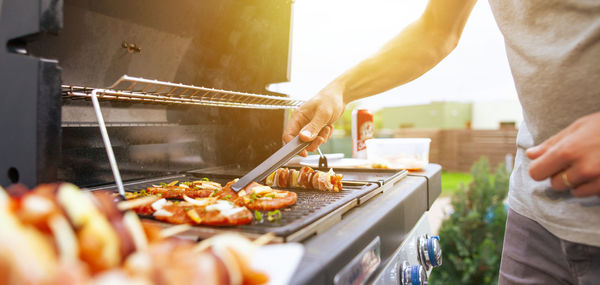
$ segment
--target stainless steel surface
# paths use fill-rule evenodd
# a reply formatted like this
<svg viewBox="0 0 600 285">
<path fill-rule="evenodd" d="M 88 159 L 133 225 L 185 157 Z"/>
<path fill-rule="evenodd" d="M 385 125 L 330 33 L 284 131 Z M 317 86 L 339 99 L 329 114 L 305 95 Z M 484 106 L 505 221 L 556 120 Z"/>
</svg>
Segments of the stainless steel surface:
<svg viewBox="0 0 600 285">
<path fill-rule="evenodd" d="M 411 265 L 406 261 L 404 261 L 401 266 L 400 271 L 401 275 L 400 279 L 401 279 L 400 285 L 428 285 L 428 278 L 426 272 L 421 265 Z"/>
<path fill-rule="evenodd" d="M 195 169 L 230 165 L 232 169 L 241 168 L 249 170 L 261 162 L 281 147 L 281 135 L 283 110 L 258 110 L 234 108 L 197 107 L 191 108 L 143 104 L 132 106 L 123 103 L 100 101 L 102 112 L 122 179 L 126 181 L 155 178 L 184 172 Z M 83 187 L 90 187 L 115 183 L 103 142 L 93 111 L 92 102 L 87 100 L 69 100 L 69 104 L 77 104 L 85 107 L 94 117 L 94 124 L 87 120 L 83 123 L 72 122 L 62 128 L 62 158 L 60 163 L 58 180 L 71 182 Z M 146 123 L 142 122 L 120 123 L 112 116 L 112 123 L 108 117 L 115 109 L 119 110 L 118 114 L 126 113 L 128 109 L 138 109 L 147 108 L 153 111 L 160 107 L 167 107 L 167 123 Z M 132 115 L 141 113 L 136 111 Z M 239 177 L 248 172 L 243 172 Z"/>
<path fill-rule="evenodd" d="M 426 179 L 428 188 L 428 209 L 431 207 L 436 198 L 440 195 L 441 191 L 441 166 L 438 164 L 430 163 L 423 169 L 419 171 L 410 171 L 408 176 L 413 176 L 422 177 Z"/>
<path fill-rule="evenodd" d="M 361 285 L 366 283 L 368 279 L 374 272 L 381 262 L 381 238 L 378 236 L 357 255 L 341 270 L 334 276 L 333 283 L 336 285 L 345 285 L 350 284 L 357 285 Z"/>
<path fill-rule="evenodd" d="M 427 270 L 432 268 L 442 266 L 442 251 L 439 242 L 439 236 L 432 236 L 425 234 L 418 238 L 418 256 L 420 264 Z"/>
<path fill-rule="evenodd" d="M 79 97 L 90 98 L 94 89 L 99 99 L 166 104 L 209 106 L 242 108 L 259 109 L 285 109 L 296 108 L 303 104 L 305 101 L 284 97 L 248 93 L 201 87 L 146 79 L 124 75 L 113 84 L 113 85 L 106 89 L 64 85 L 62 87 L 64 95 L 70 97 Z"/>
<path fill-rule="evenodd" d="M 431 268 L 428 269 L 420 264 L 422 259 L 419 256 L 420 240 L 426 235 L 432 234 L 428 221 L 428 214 L 426 211 L 405 237 L 400 245 L 382 267 L 379 269 L 374 278 L 369 281 L 376 285 L 399 284 L 413 284 L 411 283 L 402 283 L 408 280 L 413 281 L 411 274 L 405 274 L 403 269 L 407 269 L 406 264 L 410 265 L 409 270 L 412 272 L 414 265 L 418 273 L 418 279 L 422 281 L 426 280 L 426 276 L 431 272 Z M 416 178 L 408 176 L 407 179 Z"/>
<path fill-rule="evenodd" d="M 351 209 L 344 214 L 341 220 L 321 234 L 308 238 L 303 241 L 306 251 L 291 283 L 296 284 L 332 284 L 335 275 L 369 244 L 378 235 L 381 239 L 381 258 L 385 261 L 389 260 L 411 231 L 426 210 L 426 204 L 427 192 L 425 180 L 419 177 L 406 177 L 401 180 L 384 184 L 377 191 L 383 191 L 366 202 Z M 414 247 L 414 264 L 419 264 L 416 255 L 416 247 Z M 381 283 L 385 284 L 398 284 L 396 283 Z"/>
<path fill-rule="evenodd" d="M 233 184 L 231 188 L 237 192 L 239 191 L 253 181 L 260 181 L 287 162 L 294 156 L 308 146 L 311 142 L 304 142 L 300 140 L 299 136 L 297 136 L 286 144 L 272 155 Z"/>
<path fill-rule="evenodd" d="M 110 166 L 118 189 L 119 194 L 123 197 L 125 197 L 125 194 L 121 177 L 108 134 L 104 121 L 98 100 L 97 95 L 98 90 L 94 90 L 91 94 L 92 101 L 98 124 L 109 161 Z"/>
</svg>

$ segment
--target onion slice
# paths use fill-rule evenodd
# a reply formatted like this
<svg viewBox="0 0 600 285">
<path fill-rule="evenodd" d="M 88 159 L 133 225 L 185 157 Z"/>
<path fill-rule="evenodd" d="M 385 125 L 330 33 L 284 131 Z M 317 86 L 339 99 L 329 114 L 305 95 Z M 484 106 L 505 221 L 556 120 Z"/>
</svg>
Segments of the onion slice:
<svg viewBox="0 0 600 285">
<path fill-rule="evenodd" d="M 124 214 L 123 221 L 126 228 L 132 237 L 134 243 L 137 251 L 142 251 L 146 250 L 148 246 L 148 242 L 144 230 L 138 217 L 133 211 L 129 211 Z"/>
<path fill-rule="evenodd" d="M 130 210 L 131 209 L 149 204 L 155 202 L 160 199 L 155 196 L 144 196 L 146 197 L 142 197 L 129 200 L 122 201 L 117 204 L 118 209 L 122 211 Z"/>
<path fill-rule="evenodd" d="M 184 200 L 188 202 L 193 205 L 200 206 L 205 206 L 214 203 L 216 200 L 213 198 L 205 198 L 201 200 L 193 199 L 185 195 L 183 195 Z"/>
<path fill-rule="evenodd" d="M 160 210 L 155 211 L 153 215 L 155 216 L 162 217 L 168 217 L 173 216 L 173 213 L 170 212 L 163 209 L 158 209 Z"/>
<path fill-rule="evenodd" d="M 157 202 L 152 203 L 151 207 L 156 211 L 157 211 L 161 210 L 163 206 L 167 204 L 167 200 L 164 198 L 161 199 L 156 201 Z"/>
<path fill-rule="evenodd" d="M 184 232 L 192 228 L 190 227 L 192 226 L 185 224 L 181 224 L 179 225 L 173 226 L 163 229 L 160 233 L 161 238 L 167 238 Z"/>
<path fill-rule="evenodd" d="M 55 238 L 56 243 L 61 259 L 71 264 L 79 260 L 79 247 L 77 238 L 74 232 L 69 223 L 64 216 L 56 214 L 52 216 L 49 220 L 49 226 L 52 233 Z"/>
</svg>

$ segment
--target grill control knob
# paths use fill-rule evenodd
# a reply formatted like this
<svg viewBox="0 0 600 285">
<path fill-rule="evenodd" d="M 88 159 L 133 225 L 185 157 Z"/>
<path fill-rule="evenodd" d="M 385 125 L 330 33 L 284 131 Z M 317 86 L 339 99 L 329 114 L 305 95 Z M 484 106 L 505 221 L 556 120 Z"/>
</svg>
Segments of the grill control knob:
<svg viewBox="0 0 600 285">
<path fill-rule="evenodd" d="M 431 268 L 437 267 L 442 265 L 442 251 L 439 242 L 440 239 L 439 236 L 430 236 L 426 234 L 418 238 L 417 242 L 418 252 L 418 256 L 420 263 L 424 266 L 425 270 L 429 270 Z"/>
<path fill-rule="evenodd" d="M 402 264 L 400 272 L 401 272 L 401 285 L 428 285 L 428 279 L 426 271 L 421 265 L 410 265 L 406 260 Z"/>
</svg>

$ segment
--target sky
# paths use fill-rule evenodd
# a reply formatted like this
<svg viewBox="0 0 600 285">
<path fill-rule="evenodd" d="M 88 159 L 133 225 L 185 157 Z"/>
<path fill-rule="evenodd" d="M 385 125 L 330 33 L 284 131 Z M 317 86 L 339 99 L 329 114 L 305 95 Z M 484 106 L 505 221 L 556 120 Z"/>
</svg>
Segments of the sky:
<svg viewBox="0 0 600 285">
<path fill-rule="evenodd" d="M 390 39 L 421 15 L 428 1 L 422 0 L 296 0 L 294 4 L 292 33 L 291 68 L 291 82 L 277 84 L 268 88 L 274 91 L 280 91 L 296 98 L 309 99 L 334 78 L 363 59 L 373 54 Z M 503 38 L 494 20 L 487 0 L 480 0 L 476 5 L 467 23 L 460 41 L 456 49 L 433 69 L 414 81 L 376 96 L 361 100 L 359 106 L 375 110 L 385 106 L 424 104 L 434 101 L 476 101 L 517 100 L 516 92 L 506 57 Z"/>
</svg>

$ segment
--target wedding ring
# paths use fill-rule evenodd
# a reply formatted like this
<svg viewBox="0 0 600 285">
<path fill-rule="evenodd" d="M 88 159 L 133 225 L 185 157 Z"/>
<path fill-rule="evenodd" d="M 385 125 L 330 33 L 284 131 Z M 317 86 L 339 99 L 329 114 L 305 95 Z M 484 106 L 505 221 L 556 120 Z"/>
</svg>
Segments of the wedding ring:
<svg viewBox="0 0 600 285">
<path fill-rule="evenodd" d="M 569 188 L 573 188 L 573 185 L 569 182 L 566 171 L 561 174 L 561 178 L 565 186 L 567 186 Z"/>
</svg>

